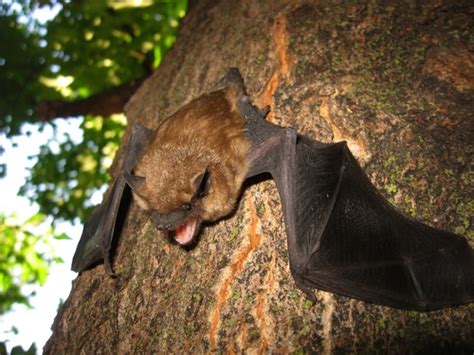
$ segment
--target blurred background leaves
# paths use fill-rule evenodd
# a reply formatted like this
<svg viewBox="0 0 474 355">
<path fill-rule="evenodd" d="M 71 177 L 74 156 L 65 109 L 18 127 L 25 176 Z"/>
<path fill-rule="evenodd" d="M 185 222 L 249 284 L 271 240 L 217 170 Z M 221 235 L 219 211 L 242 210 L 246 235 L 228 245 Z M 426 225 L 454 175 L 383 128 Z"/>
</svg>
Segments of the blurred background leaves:
<svg viewBox="0 0 474 355">
<path fill-rule="evenodd" d="M 38 283 L 40 286 L 44 284 L 48 275 L 49 266 L 53 262 L 63 262 L 53 249 L 51 242 L 53 238 L 58 239 L 69 239 L 65 234 L 54 235 L 54 231 L 53 227 L 41 228 L 41 224 L 45 222 L 46 216 L 40 213 L 38 213 L 19 224 L 16 216 L 7 217 L 0 213 L 0 235 L 2 235 L 2 248 L 0 248 L 0 315 L 10 310 L 14 303 L 20 303 L 30 307 L 28 299 L 34 292 L 25 293 L 23 286 Z"/>
</svg>

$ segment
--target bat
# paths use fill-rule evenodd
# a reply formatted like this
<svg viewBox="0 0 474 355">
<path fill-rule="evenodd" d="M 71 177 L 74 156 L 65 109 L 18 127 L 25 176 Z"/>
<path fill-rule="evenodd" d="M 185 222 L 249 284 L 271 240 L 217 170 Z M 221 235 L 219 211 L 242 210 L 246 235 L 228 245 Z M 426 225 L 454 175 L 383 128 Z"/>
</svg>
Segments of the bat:
<svg viewBox="0 0 474 355">
<path fill-rule="evenodd" d="M 276 184 L 281 200 L 287 237 L 290 270 L 296 284 L 311 300 L 315 300 L 313 289 L 319 289 L 372 303 L 398 308 L 425 311 L 468 303 L 474 301 L 474 252 L 464 237 L 433 228 L 404 215 L 393 206 L 375 189 L 344 142 L 325 144 L 298 134 L 294 129 L 277 126 L 265 120 L 269 108 L 261 110 L 251 104 L 238 69 L 230 69 L 213 91 L 191 101 L 167 119 L 154 131 L 137 124 L 132 127 L 121 171 L 105 201 L 97 207 L 86 223 L 73 260 L 72 270 L 80 272 L 103 260 L 107 272 L 112 275 L 110 256 L 120 205 L 126 203 L 123 192 L 129 187 L 138 206 L 148 211 L 157 228 L 172 233 L 176 242 L 182 245 L 189 245 L 199 232 L 202 222 L 218 220 L 234 211 L 245 179 L 269 172 Z"/>
</svg>

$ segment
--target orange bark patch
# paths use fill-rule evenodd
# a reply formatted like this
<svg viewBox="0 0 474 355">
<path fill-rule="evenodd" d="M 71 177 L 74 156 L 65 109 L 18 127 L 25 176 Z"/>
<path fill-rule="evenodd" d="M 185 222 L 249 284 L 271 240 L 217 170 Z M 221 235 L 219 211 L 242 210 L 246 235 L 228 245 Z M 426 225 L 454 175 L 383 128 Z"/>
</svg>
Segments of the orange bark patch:
<svg viewBox="0 0 474 355">
<path fill-rule="evenodd" d="M 267 333 L 274 328 L 270 323 L 270 318 L 266 310 L 266 298 L 269 292 L 273 289 L 275 284 L 274 273 L 275 266 L 276 260 L 276 253 L 275 250 L 272 254 L 272 258 L 269 264 L 268 268 L 268 272 L 264 282 L 265 287 L 266 286 L 265 290 L 258 295 L 257 300 L 257 304 L 255 312 L 256 314 L 256 320 L 258 324 L 260 331 L 260 345 L 258 350 L 258 354 L 263 354 L 267 352 L 269 343 L 269 337 L 271 336 Z"/>
<path fill-rule="evenodd" d="M 248 332 L 248 327 L 247 323 L 243 322 L 242 322 L 239 327 L 239 334 L 237 337 L 237 342 L 241 350 L 242 349 L 246 349 L 247 348 L 246 344 L 247 345 L 246 339 Z"/>
<path fill-rule="evenodd" d="M 239 273 L 241 272 L 245 263 L 248 259 L 253 250 L 257 248 L 260 243 L 261 239 L 260 235 L 257 232 L 257 227 L 258 221 L 255 208 L 249 201 L 249 208 L 251 220 L 248 236 L 249 240 L 248 244 L 234 255 L 232 259 L 233 261 L 226 273 L 227 274 L 217 287 L 217 301 L 215 306 L 211 311 L 209 337 L 212 348 L 217 346 L 217 334 L 220 322 L 222 308 L 229 297 L 230 291 L 230 287 Z"/>
<path fill-rule="evenodd" d="M 280 15 L 277 19 L 274 29 L 274 39 L 276 46 L 276 52 L 279 63 L 280 64 L 278 70 L 279 74 L 283 75 L 287 78 L 289 77 L 289 73 L 292 66 L 294 60 L 287 50 L 288 48 L 288 33 L 286 27 L 286 19 L 284 15 Z"/>
<path fill-rule="evenodd" d="M 227 349 L 227 350 L 226 354 L 229 355 L 235 355 L 236 353 L 235 348 L 234 350 L 233 344 L 228 344 Z"/>
<path fill-rule="evenodd" d="M 284 76 L 288 78 L 294 61 L 293 57 L 288 52 L 288 33 L 286 29 L 286 19 L 284 14 L 280 14 L 277 18 L 275 23 L 272 29 L 275 46 L 275 50 L 278 64 L 272 75 L 267 82 L 263 90 L 259 103 L 259 107 L 273 106 L 273 96 L 279 84 L 280 77 Z M 271 110 L 267 117 L 269 121 L 273 121 L 273 114 Z"/>
</svg>

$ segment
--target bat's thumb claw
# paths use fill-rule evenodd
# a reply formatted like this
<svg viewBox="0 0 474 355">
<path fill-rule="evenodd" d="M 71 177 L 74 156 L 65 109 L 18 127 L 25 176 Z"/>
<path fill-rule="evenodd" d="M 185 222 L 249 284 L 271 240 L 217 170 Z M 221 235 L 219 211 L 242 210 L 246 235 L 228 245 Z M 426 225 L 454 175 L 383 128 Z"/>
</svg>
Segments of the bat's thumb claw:
<svg viewBox="0 0 474 355">
<path fill-rule="evenodd" d="M 270 105 L 265 106 L 261 111 L 260 109 L 260 112 L 262 116 L 262 118 L 265 118 L 268 114 L 270 111 L 271 110 Z"/>
</svg>

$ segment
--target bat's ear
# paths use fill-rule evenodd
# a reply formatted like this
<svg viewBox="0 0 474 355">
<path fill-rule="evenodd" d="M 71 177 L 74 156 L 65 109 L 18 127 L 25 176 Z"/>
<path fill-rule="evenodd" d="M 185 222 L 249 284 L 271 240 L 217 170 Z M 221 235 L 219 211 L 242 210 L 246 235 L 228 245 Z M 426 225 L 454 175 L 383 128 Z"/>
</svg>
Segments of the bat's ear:
<svg viewBox="0 0 474 355">
<path fill-rule="evenodd" d="M 213 88 L 213 91 L 216 90 L 231 86 L 235 88 L 239 94 L 239 96 L 245 95 L 245 88 L 243 80 L 241 75 L 238 69 L 236 68 L 230 68 L 225 76 L 216 83 Z"/>
<path fill-rule="evenodd" d="M 127 184 L 129 185 L 131 189 L 135 192 L 139 191 L 143 184 L 145 180 L 145 177 L 133 175 L 129 173 L 123 172 L 122 175 Z"/>
<path fill-rule="evenodd" d="M 194 179 L 193 183 L 195 188 L 194 198 L 201 198 L 205 196 L 209 193 L 211 181 L 211 178 L 207 167 L 203 172 L 195 176 Z"/>
</svg>

